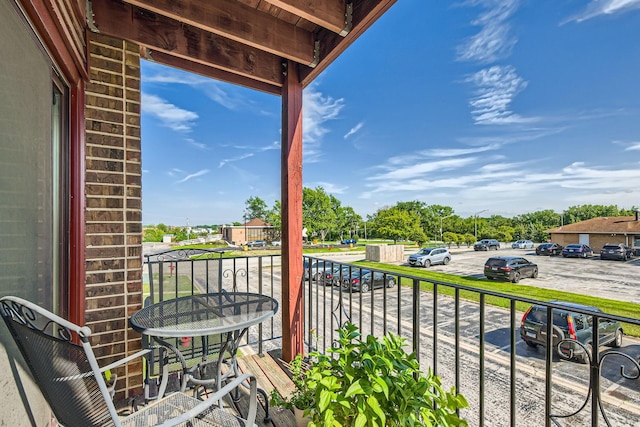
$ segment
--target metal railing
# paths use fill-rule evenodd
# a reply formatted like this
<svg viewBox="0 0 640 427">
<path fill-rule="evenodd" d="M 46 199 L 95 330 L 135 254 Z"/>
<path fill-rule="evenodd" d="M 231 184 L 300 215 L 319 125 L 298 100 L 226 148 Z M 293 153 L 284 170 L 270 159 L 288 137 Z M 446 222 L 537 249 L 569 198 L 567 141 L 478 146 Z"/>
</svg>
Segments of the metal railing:
<svg viewBox="0 0 640 427">
<path fill-rule="evenodd" d="M 250 256 L 224 258 L 224 253 L 238 248 L 226 249 L 183 249 L 144 254 L 144 271 L 143 296 L 145 305 L 181 296 L 217 292 L 223 290 L 252 292 L 271 296 L 280 301 L 280 255 Z M 260 354 L 265 350 L 264 343 L 280 339 L 281 314 L 277 313 L 274 317 L 249 331 L 244 339 L 244 345 L 248 345 Z M 271 348 L 278 345 L 274 343 Z"/>
<path fill-rule="evenodd" d="M 362 334 L 380 336 L 390 332 L 407 338 L 407 351 L 415 352 L 424 370 L 430 369 L 442 379 L 444 385 L 453 387 L 468 399 L 470 406 L 460 414 L 472 425 L 483 426 L 550 425 L 637 425 L 640 418 L 640 367 L 640 340 L 612 351 L 600 347 L 601 337 L 596 327 L 589 349 L 569 339 L 554 341 L 553 312 L 567 308 L 560 303 L 547 302 L 464 286 L 312 257 L 305 256 L 303 284 L 305 309 L 304 332 L 307 350 L 327 351 L 337 339 L 337 329 L 347 321 L 356 325 Z M 198 251 L 182 250 L 144 256 L 149 278 L 149 297 L 154 301 L 177 296 L 184 292 L 214 292 L 220 289 L 249 291 L 267 294 L 281 301 L 281 261 L 279 255 L 224 258 L 221 251 Z M 518 337 L 523 313 L 532 305 L 546 307 L 546 345 L 531 349 Z M 261 353 L 265 347 L 276 348 L 281 344 L 281 316 L 277 316 L 246 340 Z M 588 316 L 596 326 L 604 319 L 640 327 L 640 320 L 608 314 L 577 306 L 570 311 Z M 363 279 L 357 285 L 351 277 L 362 276 L 366 269 L 378 275 L 378 283 L 369 282 L 369 289 L 363 288 Z M 588 355 L 584 365 L 569 359 L 580 353 Z"/>
</svg>

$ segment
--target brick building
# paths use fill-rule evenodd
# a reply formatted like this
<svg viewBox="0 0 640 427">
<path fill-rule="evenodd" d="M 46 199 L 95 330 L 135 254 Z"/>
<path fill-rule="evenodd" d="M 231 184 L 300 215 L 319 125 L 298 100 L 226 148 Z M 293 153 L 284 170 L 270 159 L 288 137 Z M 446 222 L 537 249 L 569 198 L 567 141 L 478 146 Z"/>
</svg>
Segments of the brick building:
<svg viewBox="0 0 640 427">
<path fill-rule="evenodd" d="M 269 224 L 258 218 L 249 221 L 242 225 L 232 226 L 225 225 L 220 228 L 223 240 L 235 245 L 241 245 L 254 240 L 264 240 L 268 242 L 280 239 L 280 233 L 278 228 Z"/>
<path fill-rule="evenodd" d="M 551 240 L 564 246 L 574 243 L 583 243 L 589 245 L 593 250 L 597 252 L 606 244 L 612 244 L 621 243 L 640 251 L 640 219 L 637 212 L 635 216 L 609 217 L 600 217 L 566 225 L 544 231 L 551 234 Z"/>
</svg>

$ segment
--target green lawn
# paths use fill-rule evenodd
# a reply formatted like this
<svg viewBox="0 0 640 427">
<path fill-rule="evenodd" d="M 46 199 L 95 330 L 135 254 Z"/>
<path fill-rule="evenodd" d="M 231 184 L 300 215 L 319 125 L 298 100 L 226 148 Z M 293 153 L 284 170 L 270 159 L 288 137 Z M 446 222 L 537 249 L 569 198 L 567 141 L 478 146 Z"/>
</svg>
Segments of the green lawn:
<svg viewBox="0 0 640 427">
<path fill-rule="evenodd" d="M 177 297 L 191 295 L 192 291 L 192 286 L 191 277 L 184 275 L 179 275 L 177 278 Z M 176 276 L 170 277 L 165 274 L 163 285 L 163 300 L 176 298 Z M 159 291 L 159 274 L 155 272 L 153 281 L 154 283 L 154 289 L 157 295 Z M 143 299 L 150 295 L 150 284 L 145 282 L 143 285 Z M 159 300 L 156 295 L 156 302 Z"/>
<path fill-rule="evenodd" d="M 497 292 L 518 297 L 522 297 L 544 301 L 557 300 L 569 301 L 586 305 L 595 306 L 608 313 L 631 318 L 637 318 L 640 311 L 640 304 L 623 301 L 619 301 L 579 294 L 542 288 L 520 284 L 469 277 L 460 276 L 449 274 L 423 270 L 405 266 L 399 266 L 374 262 L 357 262 L 358 265 L 436 281 L 445 282 L 484 290 Z M 507 299 L 486 295 L 485 300 L 487 304 L 508 308 L 510 303 Z M 640 337 L 640 326 L 625 324 L 623 326 L 626 335 Z M 460 290 L 460 297 L 468 300 L 479 301 L 479 295 L 475 292 Z M 439 286 L 438 293 L 448 295 L 454 295 L 454 289 L 446 286 Z M 529 307 L 529 303 L 517 302 L 516 307 L 519 311 L 524 311 Z M 429 291 L 433 289 L 433 284 L 426 282 L 421 282 L 421 289 Z M 410 286 L 407 278 L 401 284 Z"/>
</svg>

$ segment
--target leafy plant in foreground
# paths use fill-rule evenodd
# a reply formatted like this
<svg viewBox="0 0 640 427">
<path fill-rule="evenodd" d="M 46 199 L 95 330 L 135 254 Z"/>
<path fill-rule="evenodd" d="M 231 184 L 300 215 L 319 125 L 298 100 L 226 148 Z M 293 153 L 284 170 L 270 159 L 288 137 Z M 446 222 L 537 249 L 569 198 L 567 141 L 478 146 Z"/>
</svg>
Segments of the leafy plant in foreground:
<svg viewBox="0 0 640 427">
<path fill-rule="evenodd" d="M 468 406 L 466 400 L 453 389 L 445 391 L 439 377 L 434 375 L 430 370 L 425 374 L 421 371 L 414 353 L 408 354 L 403 349 L 407 339 L 390 333 L 380 340 L 370 335 L 363 340 L 355 325 L 348 323 L 340 329 L 338 343 L 325 354 L 315 352 L 309 353 L 311 364 L 306 374 L 307 387 L 315 392 L 314 407 L 305 413 L 312 418 L 309 427 L 332 426 L 378 427 L 387 426 L 467 426 L 466 422 L 458 417 L 457 410 Z"/>
</svg>

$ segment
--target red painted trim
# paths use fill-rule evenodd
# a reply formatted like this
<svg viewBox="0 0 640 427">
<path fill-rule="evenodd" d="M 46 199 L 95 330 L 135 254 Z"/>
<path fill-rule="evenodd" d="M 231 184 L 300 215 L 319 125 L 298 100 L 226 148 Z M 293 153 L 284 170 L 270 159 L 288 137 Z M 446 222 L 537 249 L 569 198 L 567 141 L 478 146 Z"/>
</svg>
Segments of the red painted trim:
<svg viewBox="0 0 640 427">
<path fill-rule="evenodd" d="M 282 155 L 281 168 L 282 230 L 282 303 L 283 341 L 282 356 L 285 361 L 291 361 L 296 355 L 304 352 L 303 338 L 304 304 L 302 282 L 303 278 L 302 251 L 302 94 L 303 88 L 299 78 L 298 67 L 292 61 L 288 61 L 287 71 L 282 92 Z"/>
<path fill-rule="evenodd" d="M 39 35 L 47 46 L 56 63 L 64 74 L 71 82 L 75 82 L 81 79 L 88 80 L 88 73 L 86 68 L 85 59 L 78 56 L 80 54 L 73 51 L 73 41 L 68 38 L 61 30 L 61 24 L 60 20 L 53 11 L 55 10 L 54 6 L 50 0 L 19 0 Z M 80 22 L 84 22 L 84 17 L 82 17 Z"/>
<path fill-rule="evenodd" d="M 85 308 L 86 304 L 85 291 L 86 286 L 85 261 L 85 237 L 86 233 L 85 222 L 85 170 L 86 166 L 85 157 L 85 100 L 84 81 L 79 81 L 76 86 L 70 88 L 71 107 L 70 124 L 70 198 L 69 263 L 69 320 L 79 325 L 85 325 Z"/>
</svg>

